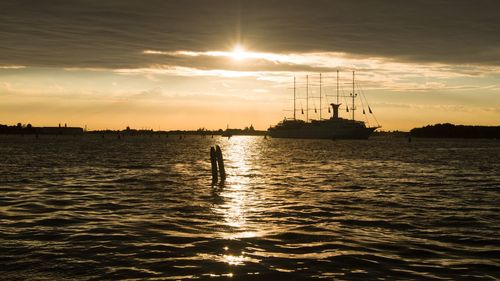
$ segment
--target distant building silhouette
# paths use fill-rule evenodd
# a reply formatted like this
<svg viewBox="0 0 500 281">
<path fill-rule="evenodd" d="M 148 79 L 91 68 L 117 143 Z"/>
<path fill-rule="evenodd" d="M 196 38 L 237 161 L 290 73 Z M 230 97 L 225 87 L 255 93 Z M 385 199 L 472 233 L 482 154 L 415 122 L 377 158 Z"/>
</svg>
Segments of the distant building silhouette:
<svg viewBox="0 0 500 281">
<path fill-rule="evenodd" d="M 65 127 L 43 127 L 39 128 L 39 133 L 42 134 L 64 135 L 74 135 L 83 134 L 84 132 L 83 128 L 77 127 L 67 127 L 65 123 Z"/>
<path fill-rule="evenodd" d="M 0 125 L 0 134 L 39 134 L 62 135 L 76 135 L 83 134 L 84 132 L 83 128 L 77 127 L 67 127 L 66 124 L 64 128 L 59 125 L 58 127 L 35 127 L 30 124 L 24 125 L 18 123 L 17 125 L 13 126 L 4 125 Z"/>
</svg>

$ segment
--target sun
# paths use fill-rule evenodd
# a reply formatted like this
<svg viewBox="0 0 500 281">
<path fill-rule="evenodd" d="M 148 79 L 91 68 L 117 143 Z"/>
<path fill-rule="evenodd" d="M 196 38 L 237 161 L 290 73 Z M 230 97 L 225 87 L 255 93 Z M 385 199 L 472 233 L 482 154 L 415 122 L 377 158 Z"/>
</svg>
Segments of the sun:
<svg viewBox="0 0 500 281">
<path fill-rule="evenodd" d="M 248 54 L 242 46 L 238 44 L 238 45 L 235 46 L 230 54 L 231 57 L 236 60 L 242 60 L 248 57 Z"/>
</svg>

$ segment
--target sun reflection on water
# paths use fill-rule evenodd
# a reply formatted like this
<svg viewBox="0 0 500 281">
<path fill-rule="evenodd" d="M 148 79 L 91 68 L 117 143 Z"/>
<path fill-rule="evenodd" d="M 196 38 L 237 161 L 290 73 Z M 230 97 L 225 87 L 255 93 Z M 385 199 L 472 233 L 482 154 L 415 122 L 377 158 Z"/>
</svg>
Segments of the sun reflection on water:
<svg viewBox="0 0 500 281">
<path fill-rule="evenodd" d="M 251 259 L 242 255 L 237 256 L 231 255 L 223 255 L 223 261 L 231 265 L 243 265 L 244 263 L 244 261 L 248 261 L 251 260 Z"/>
<path fill-rule="evenodd" d="M 225 159 L 227 178 L 225 184 L 217 188 L 215 193 L 218 198 L 214 201 L 213 210 L 216 213 L 221 215 L 223 219 L 220 223 L 224 225 L 219 233 L 222 238 L 230 240 L 245 239 L 264 236 L 264 228 L 252 219 L 260 216 L 258 205 L 262 204 L 254 189 L 255 185 L 253 181 L 252 173 L 256 170 L 253 166 L 255 165 L 255 160 L 256 146 L 259 139 L 254 137 L 245 137 L 239 136 L 228 139 L 224 139 L 221 145 Z M 248 262 L 260 262 L 245 255 L 242 253 L 228 253 L 230 247 L 226 246 L 223 249 L 224 253 L 217 257 L 218 260 L 230 265 L 243 265 Z"/>
<path fill-rule="evenodd" d="M 253 229 L 249 229 L 249 225 L 247 219 L 249 213 L 255 211 L 254 205 L 259 203 L 257 198 L 251 188 L 251 178 L 249 175 L 252 169 L 252 155 L 254 146 L 257 139 L 252 137 L 234 137 L 226 141 L 223 147 L 228 177 L 225 184 L 220 190 L 218 194 L 222 200 L 220 204 L 214 206 L 214 211 L 223 215 L 224 219 L 224 224 L 232 228 L 228 233 L 222 233 L 222 237 L 233 239 L 255 237 L 260 235 Z"/>
</svg>

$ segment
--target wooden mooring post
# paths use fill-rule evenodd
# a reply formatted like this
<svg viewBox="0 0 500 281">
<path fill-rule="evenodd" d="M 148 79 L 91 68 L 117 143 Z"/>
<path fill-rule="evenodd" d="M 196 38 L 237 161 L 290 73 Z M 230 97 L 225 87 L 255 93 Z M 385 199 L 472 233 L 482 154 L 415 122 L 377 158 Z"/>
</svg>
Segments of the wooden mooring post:
<svg viewBox="0 0 500 281">
<path fill-rule="evenodd" d="M 210 150 L 211 167 L 212 175 L 212 184 L 213 184 L 217 183 L 218 179 L 217 159 L 216 152 L 214 148 L 215 147 L 211 147 Z"/>
<path fill-rule="evenodd" d="M 217 144 L 214 149 L 214 147 L 211 147 L 210 150 L 211 167 L 212 175 L 212 182 L 213 184 L 218 182 L 218 179 L 220 175 L 220 183 L 224 183 L 226 178 L 225 168 L 224 166 L 224 162 L 221 149 Z"/>
<path fill-rule="evenodd" d="M 223 157 L 221 149 L 217 144 L 216 147 L 216 152 L 218 165 L 221 182 L 224 182 L 226 178 L 226 175 L 225 170 Z"/>
</svg>

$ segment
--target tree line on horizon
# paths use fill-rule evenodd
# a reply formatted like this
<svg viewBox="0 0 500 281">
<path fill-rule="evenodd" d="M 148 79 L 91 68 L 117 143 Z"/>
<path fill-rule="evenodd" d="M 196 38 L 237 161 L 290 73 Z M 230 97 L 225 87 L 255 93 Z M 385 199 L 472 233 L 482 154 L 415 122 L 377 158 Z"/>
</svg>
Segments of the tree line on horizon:
<svg viewBox="0 0 500 281">
<path fill-rule="evenodd" d="M 500 139 L 500 126 L 478 126 L 460 125 L 456 125 L 448 123 L 430 125 L 423 127 L 410 130 L 411 137 L 441 138 L 479 138 Z"/>
</svg>

